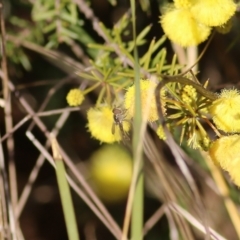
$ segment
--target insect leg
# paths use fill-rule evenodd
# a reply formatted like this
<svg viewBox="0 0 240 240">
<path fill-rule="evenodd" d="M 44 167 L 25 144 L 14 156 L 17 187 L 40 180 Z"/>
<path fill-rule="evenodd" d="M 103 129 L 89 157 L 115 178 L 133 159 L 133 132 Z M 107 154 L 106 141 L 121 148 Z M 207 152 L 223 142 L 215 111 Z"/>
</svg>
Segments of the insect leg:
<svg viewBox="0 0 240 240">
<path fill-rule="evenodd" d="M 114 136 L 115 132 L 115 123 L 113 123 L 112 126 L 112 133 Z"/>
</svg>

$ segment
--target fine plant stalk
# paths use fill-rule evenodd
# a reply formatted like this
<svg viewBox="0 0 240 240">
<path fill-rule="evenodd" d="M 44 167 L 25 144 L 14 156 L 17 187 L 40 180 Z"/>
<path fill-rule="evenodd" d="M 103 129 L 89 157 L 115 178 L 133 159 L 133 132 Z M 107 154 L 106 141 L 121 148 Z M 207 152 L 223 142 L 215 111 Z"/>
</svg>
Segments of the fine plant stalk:
<svg viewBox="0 0 240 240">
<path fill-rule="evenodd" d="M 128 198 L 125 215 L 123 226 L 122 236 L 122 240 L 126 240 L 128 234 L 130 219 L 131 217 L 131 240 L 142 240 L 143 214 L 143 182 L 142 159 L 142 152 L 141 129 L 142 118 L 141 111 L 140 84 L 140 71 L 138 63 L 138 57 L 136 45 L 136 37 L 135 14 L 135 2 L 131 0 L 132 19 L 133 32 L 134 52 L 135 70 L 134 68 L 135 92 L 135 112 L 133 120 L 134 124 L 133 135 L 133 155 L 134 163 L 133 174 L 130 188 Z"/>
<path fill-rule="evenodd" d="M 143 205 L 144 187 L 144 183 L 143 179 L 144 179 L 142 168 L 143 168 L 142 159 L 142 146 L 141 131 L 142 117 L 141 108 L 140 85 L 140 71 L 138 61 L 139 63 L 136 41 L 136 15 L 135 11 L 136 11 L 135 1 L 131 0 L 132 22 L 133 31 L 134 51 L 134 57 L 135 67 L 134 71 L 135 79 L 135 113 L 133 121 L 134 123 L 133 147 L 134 163 L 140 167 L 136 169 L 137 173 L 138 179 L 136 183 L 136 188 L 134 197 L 133 202 L 132 221 L 131 228 L 131 240 L 140 240 L 144 237 L 142 236 L 143 220 Z M 135 163 L 139 162 L 139 164 Z"/>
<path fill-rule="evenodd" d="M 7 59 L 6 50 L 6 35 L 4 15 L 4 4 L 2 0 L 0 2 L 0 20 L 1 36 L 0 40 L 1 44 L 1 65 L 2 77 L 1 75 L 3 91 L 3 96 L 5 103 L 4 112 L 5 124 L 6 132 L 10 132 L 12 130 L 13 126 L 11 96 L 9 93 L 8 84 L 9 80 L 8 73 Z M 12 239 L 17 239 L 17 232 L 19 232 L 19 224 L 16 218 L 16 209 L 18 197 L 17 177 L 16 170 L 15 159 L 14 155 L 15 147 L 13 136 L 9 136 L 6 142 L 6 144 L 8 155 L 8 165 L 9 179 L 10 195 L 10 199 L 11 203 L 8 204 L 10 208 L 11 204 L 13 212 L 11 211 L 9 212 L 10 230 L 12 235 Z"/>
<path fill-rule="evenodd" d="M 60 155 L 58 145 L 56 139 L 52 137 L 52 143 L 53 157 L 55 161 L 56 167 L 56 171 L 57 179 L 63 210 L 68 235 L 68 239 L 71 240 L 80 240 L 78 232 L 76 219 L 73 206 L 70 190 L 66 177 L 66 173 L 64 165 L 61 154 Z"/>
</svg>

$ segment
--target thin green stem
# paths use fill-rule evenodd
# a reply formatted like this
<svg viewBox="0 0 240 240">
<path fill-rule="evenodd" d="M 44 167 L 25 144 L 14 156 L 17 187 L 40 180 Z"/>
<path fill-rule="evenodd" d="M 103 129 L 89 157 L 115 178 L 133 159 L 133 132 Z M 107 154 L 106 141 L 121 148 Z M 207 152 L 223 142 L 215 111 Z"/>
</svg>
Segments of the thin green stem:
<svg viewBox="0 0 240 240">
<path fill-rule="evenodd" d="M 134 124 L 133 147 L 133 151 L 134 163 L 140 167 L 137 169 L 138 175 L 133 203 L 131 227 L 131 240 L 139 240 L 143 239 L 142 231 L 143 227 L 143 205 L 144 189 L 143 180 L 144 178 L 142 168 L 143 168 L 142 157 L 142 143 L 143 139 L 141 139 L 141 132 L 142 116 L 141 109 L 140 76 L 140 71 L 138 55 L 136 41 L 137 37 L 136 30 L 136 16 L 135 12 L 136 10 L 135 1 L 131 0 L 132 22 L 133 31 L 134 51 L 134 57 L 135 67 L 134 71 L 135 75 L 135 114 L 133 120 Z"/>
<path fill-rule="evenodd" d="M 69 240 L 80 240 L 80 238 L 78 232 L 76 219 L 72 200 L 69 186 L 66 177 L 66 173 L 62 157 L 59 152 L 59 148 L 56 140 L 53 136 L 52 139 L 52 144 L 53 156 L 55 161 L 56 167 L 56 171 L 57 179 L 63 210 L 66 226 Z"/>
<path fill-rule="evenodd" d="M 96 83 L 83 91 L 83 92 L 85 95 L 92 91 L 96 88 L 102 83 L 100 82 L 98 82 Z"/>
<path fill-rule="evenodd" d="M 134 164 L 133 175 L 129 193 L 125 215 L 123 227 L 123 231 L 122 240 L 126 240 L 127 238 L 129 228 L 130 220 L 131 218 L 131 240 L 143 240 L 142 228 L 143 230 L 143 191 L 144 187 L 143 183 L 142 158 L 142 150 L 143 142 L 141 137 L 142 135 L 141 127 L 142 123 L 141 105 L 140 88 L 140 69 L 138 61 L 138 57 L 136 45 L 136 36 L 135 13 L 135 1 L 131 0 L 132 19 L 133 29 L 134 53 L 135 81 L 135 112 L 133 120 L 134 131 L 133 138 L 133 152 Z"/>
</svg>

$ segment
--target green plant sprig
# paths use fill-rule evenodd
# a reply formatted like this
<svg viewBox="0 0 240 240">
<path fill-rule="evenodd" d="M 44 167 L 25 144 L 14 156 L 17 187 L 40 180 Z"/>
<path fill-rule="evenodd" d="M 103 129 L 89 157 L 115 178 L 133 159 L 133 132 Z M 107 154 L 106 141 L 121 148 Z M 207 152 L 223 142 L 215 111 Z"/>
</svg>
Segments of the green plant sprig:
<svg viewBox="0 0 240 240">
<path fill-rule="evenodd" d="M 155 90 L 157 105 L 157 109 L 159 117 L 160 124 L 165 126 L 166 122 L 170 122 L 171 125 L 182 126 L 180 140 L 180 144 L 183 140 L 185 136 L 188 140 L 188 144 L 193 148 L 201 148 L 207 150 L 210 145 L 210 139 L 204 128 L 198 120 L 199 119 L 205 119 L 207 112 L 207 108 L 210 104 L 210 101 L 213 101 L 217 99 L 217 94 L 209 91 L 201 85 L 185 77 L 180 76 L 174 77 L 175 76 L 168 77 L 170 76 L 161 75 L 163 80 L 159 83 Z M 170 93 L 174 92 L 174 98 L 176 95 L 177 99 L 175 100 L 166 98 L 166 109 L 173 109 L 175 113 L 170 113 L 164 116 L 162 110 L 162 104 L 160 98 L 160 93 L 161 89 L 170 83 L 178 83 L 170 87 L 169 85 Z M 191 86 L 193 90 L 193 95 L 195 90 L 196 92 L 195 96 L 191 96 L 191 87 L 186 88 L 181 86 Z M 184 94 L 184 90 L 186 91 Z"/>
</svg>

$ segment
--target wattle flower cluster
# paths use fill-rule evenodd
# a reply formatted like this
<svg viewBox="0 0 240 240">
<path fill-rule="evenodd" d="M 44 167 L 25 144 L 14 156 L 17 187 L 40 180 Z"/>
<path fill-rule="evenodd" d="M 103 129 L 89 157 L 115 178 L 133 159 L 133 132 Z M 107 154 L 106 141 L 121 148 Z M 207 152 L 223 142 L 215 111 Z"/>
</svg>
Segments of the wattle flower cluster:
<svg viewBox="0 0 240 240">
<path fill-rule="evenodd" d="M 161 24 L 164 31 L 167 36 L 173 41 L 184 47 L 193 46 L 197 45 L 207 39 L 211 32 L 211 28 L 214 27 L 224 26 L 230 19 L 234 14 L 236 10 L 236 4 L 231 0 L 174 0 L 174 4 L 169 6 L 161 18 Z"/>
<path fill-rule="evenodd" d="M 154 92 L 157 85 L 157 84 L 147 79 L 142 79 L 140 80 L 141 102 L 142 114 L 146 119 L 147 121 L 152 122 L 156 121 L 158 118 L 157 108 L 155 96 Z M 125 95 L 125 99 L 124 103 L 125 107 L 128 111 L 128 115 L 130 119 L 133 117 L 135 113 L 135 108 L 134 110 L 135 102 L 134 104 L 135 98 L 135 85 L 132 85 L 132 86 L 128 88 L 126 93 Z M 161 91 L 162 105 L 163 106 L 162 111 L 165 112 L 164 105 L 164 91 L 165 90 Z"/>
</svg>

